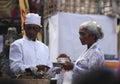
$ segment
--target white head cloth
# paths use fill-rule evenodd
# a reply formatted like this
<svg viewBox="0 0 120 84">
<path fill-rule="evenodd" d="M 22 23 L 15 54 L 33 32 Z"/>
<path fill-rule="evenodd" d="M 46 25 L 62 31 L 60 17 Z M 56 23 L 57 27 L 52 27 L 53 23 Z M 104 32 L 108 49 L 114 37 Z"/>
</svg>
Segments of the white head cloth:
<svg viewBox="0 0 120 84">
<path fill-rule="evenodd" d="M 35 24 L 41 27 L 42 27 L 41 22 L 41 16 L 37 15 L 39 14 L 31 13 L 29 13 L 26 15 L 25 24 Z"/>
</svg>

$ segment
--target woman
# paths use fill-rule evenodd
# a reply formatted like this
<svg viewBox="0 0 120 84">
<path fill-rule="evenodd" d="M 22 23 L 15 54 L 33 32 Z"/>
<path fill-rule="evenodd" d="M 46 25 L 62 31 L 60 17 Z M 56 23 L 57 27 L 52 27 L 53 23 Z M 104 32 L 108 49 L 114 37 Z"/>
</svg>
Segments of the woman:
<svg viewBox="0 0 120 84">
<path fill-rule="evenodd" d="M 79 38 L 82 44 L 83 45 L 87 45 L 87 49 L 82 53 L 76 61 L 75 64 L 74 71 L 73 69 L 74 73 L 73 77 L 77 75 L 81 75 L 85 72 L 91 71 L 92 70 L 97 69 L 102 67 L 104 62 L 104 55 L 97 42 L 99 38 L 100 39 L 103 38 L 104 35 L 103 34 L 101 27 L 98 25 L 97 25 L 95 21 L 88 21 L 90 22 L 86 22 L 80 25 L 79 33 L 80 37 Z"/>
</svg>

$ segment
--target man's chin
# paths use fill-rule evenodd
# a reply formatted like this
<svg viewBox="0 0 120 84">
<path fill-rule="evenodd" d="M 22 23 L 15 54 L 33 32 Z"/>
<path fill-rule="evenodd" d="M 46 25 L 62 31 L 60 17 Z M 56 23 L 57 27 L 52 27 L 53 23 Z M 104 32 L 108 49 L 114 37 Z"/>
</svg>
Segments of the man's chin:
<svg viewBox="0 0 120 84">
<path fill-rule="evenodd" d="M 27 39 L 34 41 L 36 40 L 33 38 L 28 37 L 30 38 Z"/>
</svg>

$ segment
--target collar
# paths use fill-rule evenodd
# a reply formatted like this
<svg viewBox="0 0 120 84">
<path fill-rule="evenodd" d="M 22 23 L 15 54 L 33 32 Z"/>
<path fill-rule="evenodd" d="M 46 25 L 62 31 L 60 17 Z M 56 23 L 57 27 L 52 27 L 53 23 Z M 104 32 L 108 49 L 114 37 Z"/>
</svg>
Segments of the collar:
<svg viewBox="0 0 120 84">
<path fill-rule="evenodd" d="M 100 43 L 97 42 L 93 43 L 91 47 L 88 49 L 92 49 L 96 48 L 99 44 Z"/>
<path fill-rule="evenodd" d="M 25 35 L 24 34 L 23 38 L 33 42 L 36 42 L 37 40 L 37 39 L 34 41 L 33 41 L 30 39 Z"/>
</svg>

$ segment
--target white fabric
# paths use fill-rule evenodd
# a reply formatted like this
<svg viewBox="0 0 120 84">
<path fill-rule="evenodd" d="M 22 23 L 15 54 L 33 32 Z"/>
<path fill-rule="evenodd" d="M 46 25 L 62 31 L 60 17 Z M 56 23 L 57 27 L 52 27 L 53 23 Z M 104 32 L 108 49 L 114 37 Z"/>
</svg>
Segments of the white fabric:
<svg viewBox="0 0 120 84">
<path fill-rule="evenodd" d="M 51 65 L 49 57 L 49 50 L 47 46 L 41 42 L 37 40 L 36 41 L 32 41 L 30 40 L 25 36 L 21 39 L 17 40 L 10 45 L 10 51 L 9 55 L 10 63 L 10 68 L 14 73 L 18 73 L 20 71 L 24 72 L 25 68 L 31 68 L 31 69 L 35 67 L 36 65 L 40 65 L 41 64 L 46 65 L 50 67 L 51 67 Z"/>
<path fill-rule="evenodd" d="M 103 51 L 102 51 L 97 43 L 94 43 L 91 47 L 83 52 L 79 57 L 75 63 L 75 65 L 74 70 L 77 71 L 75 70 L 80 71 L 87 71 L 99 68 L 103 67 L 104 60 L 104 56 Z"/>
<path fill-rule="evenodd" d="M 40 16 L 37 14 L 31 13 L 29 13 L 26 15 L 25 24 L 35 24 L 41 27 L 41 16 Z"/>
<path fill-rule="evenodd" d="M 63 84 L 72 84 L 72 77 L 73 73 L 71 69 L 70 71 L 68 71 L 64 73 Z"/>
</svg>

